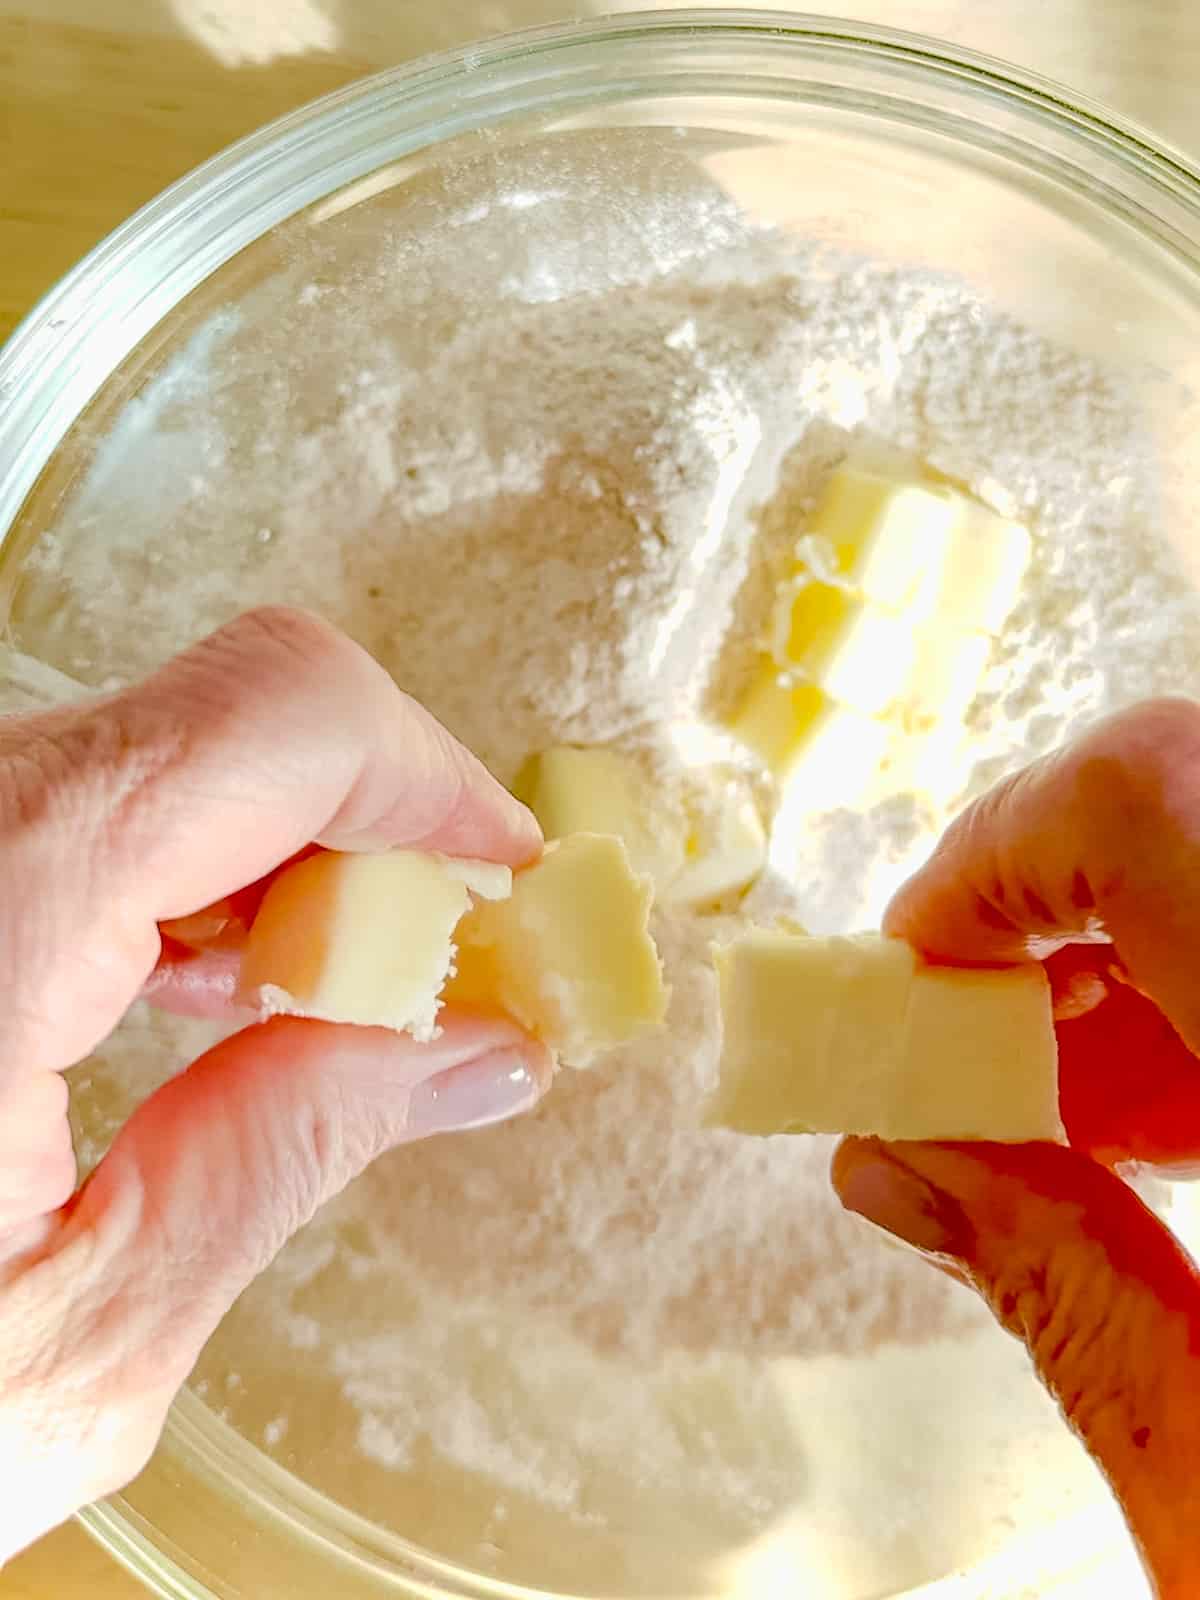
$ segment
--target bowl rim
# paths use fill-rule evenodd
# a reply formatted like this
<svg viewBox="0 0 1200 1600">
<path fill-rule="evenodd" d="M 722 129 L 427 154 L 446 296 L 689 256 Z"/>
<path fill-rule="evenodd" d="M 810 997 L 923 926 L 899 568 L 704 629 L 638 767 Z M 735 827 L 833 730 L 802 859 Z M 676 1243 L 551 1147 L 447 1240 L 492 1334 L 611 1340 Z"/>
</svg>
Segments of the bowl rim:
<svg viewBox="0 0 1200 1600">
<path fill-rule="evenodd" d="M 858 56 L 987 93 L 1105 154 L 1186 212 L 1196 228 L 1190 258 L 1200 275 L 1200 166 L 1151 132 L 1043 75 L 913 32 L 838 18 L 760 9 L 721 8 L 642 11 L 529 28 L 444 51 L 366 76 L 275 119 L 183 175 L 104 238 L 35 305 L 0 350 L 0 543 L 44 466 L 86 406 L 144 336 L 189 293 L 249 242 L 314 199 L 288 173 L 299 163 L 331 193 L 338 186 L 316 152 L 333 133 L 349 131 L 380 100 L 466 88 L 472 107 L 489 104 L 488 82 L 514 64 L 613 43 L 683 42 L 700 37 L 746 43 L 771 39 Z M 169 1556 L 139 1529 L 137 1512 L 117 1498 L 80 1514 L 85 1526 L 130 1569 L 164 1595 L 216 1596 L 190 1575 L 181 1579 Z M 180 229 L 193 252 L 169 277 L 169 293 L 147 296 L 139 282 L 135 262 Z M 274 177 L 285 181 L 272 203 L 241 212 L 248 191 Z M 530 1592 L 464 1573 L 478 1595 L 516 1595 Z M 177 1434 L 195 1423 L 190 1394 L 167 1426 Z M 439 1577 L 453 1572 L 453 1564 L 415 1551 Z M 374 1527 L 341 1506 L 337 1508 L 364 1532 Z M 56 366 L 66 366 L 73 381 L 56 385 Z M 302 1503 L 317 1494 L 297 1478 Z M 388 1535 L 384 1542 L 416 1551 L 407 1541 Z M 87 347 L 94 373 L 81 371 Z M 292 1476 L 275 1467 L 268 1477 Z M 105 318 L 118 324 L 106 336 Z M 279 1516 L 297 1508 L 272 1507 Z"/>
<path fill-rule="evenodd" d="M 119 365 L 169 311 L 230 258 L 285 218 L 340 186 L 337 171 L 317 158 L 319 147 L 346 133 L 379 102 L 411 100 L 456 87 L 458 102 L 478 107 L 488 101 L 488 85 L 504 67 L 623 42 L 775 40 L 858 56 L 975 90 L 1026 112 L 1116 162 L 1185 212 L 1196 229 L 1188 255 L 1200 270 L 1200 166 L 1140 125 L 1043 75 L 921 34 L 842 18 L 760 9 L 716 8 L 647 10 L 523 29 L 433 54 L 366 76 L 281 116 L 226 148 L 174 182 L 101 240 L 36 303 L 0 349 L 0 543 L 63 437 Z M 148 288 L 132 268 L 170 238 L 175 265 Z M 288 179 L 271 197 L 246 208 L 246 194 L 273 174 Z"/>
</svg>

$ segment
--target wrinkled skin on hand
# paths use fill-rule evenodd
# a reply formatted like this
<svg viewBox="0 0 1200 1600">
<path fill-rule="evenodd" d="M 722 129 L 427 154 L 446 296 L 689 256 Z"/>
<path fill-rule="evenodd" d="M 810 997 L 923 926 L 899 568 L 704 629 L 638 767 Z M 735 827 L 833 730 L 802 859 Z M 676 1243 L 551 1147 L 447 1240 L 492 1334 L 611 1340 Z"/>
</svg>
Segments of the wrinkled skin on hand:
<svg viewBox="0 0 1200 1600">
<path fill-rule="evenodd" d="M 550 1078 L 550 1063 L 542 1047 L 505 1021 L 449 1015 L 440 1038 L 426 1046 L 387 1032 L 280 1018 L 261 1024 L 232 1010 L 238 943 L 271 872 L 315 843 L 354 850 L 410 845 L 519 866 L 538 856 L 542 839 L 531 815 L 361 650 L 314 617 L 269 609 L 240 618 L 129 692 L 29 717 L 0 718 L 0 1329 L 0 1562 L 86 1502 L 122 1486 L 148 1459 L 170 1401 L 223 1312 L 294 1231 L 385 1148 L 430 1134 L 493 1122 L 532 1107 Z M 247 1023 L 147 1099 L 79 1190 L 62 1072 L 100 1043 L 142 991 L 162 1005 Z"/>
<path fill-rule="evenodd" d="M 1200 1272 L 1183 1249 L 1113 1169 L 1133 1159 L 1178 1177 L 1200 1171 L 1200 751 L 1200 706 L 1181 698 L 1138 705 L 1097 725 L 1085 738 L 1000 785 L 958 818 L 925 868 L 895 897 L 885 924 L 938 961 L 1003 964 L 1046 956 L 1058 1018 L 1061 1106 L 1070 1146 L 843 1142 L 832 1174 L 843 1203 L 919 1249 L 982 1294 L 1003 1327 L 1023 1341 L 1067 1419 L 1099 1462 L 1122 1504 L 1162 1600 L 1193 1600 L 1200 1592 Z"/>
</svg>

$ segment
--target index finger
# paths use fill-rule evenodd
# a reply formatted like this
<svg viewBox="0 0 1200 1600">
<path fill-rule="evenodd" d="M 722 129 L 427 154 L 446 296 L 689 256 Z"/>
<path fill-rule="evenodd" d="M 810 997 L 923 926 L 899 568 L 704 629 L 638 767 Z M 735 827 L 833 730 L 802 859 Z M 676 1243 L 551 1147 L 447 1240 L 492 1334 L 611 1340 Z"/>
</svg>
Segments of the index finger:
<svg viewBox="0 0 1200 1600">
<path fill-rule="evenodd" d="M 1106 936 L 1114 943 L 1131 983 L 1158 1006 L 1193 1052 L 1200 1046 L 1200 704 L 1184 697 L 1168 697 L 1138 704 L 1100 722 L 1078 742 L 1022 771 L 977 801 L 951 826 L 928 864 L 898 892 L 885 917 L 886 929 L 909 940 L 931 959 L 960 963 L 1002 963 L 1037 958 L 1046 939 Z"/>
</svg>

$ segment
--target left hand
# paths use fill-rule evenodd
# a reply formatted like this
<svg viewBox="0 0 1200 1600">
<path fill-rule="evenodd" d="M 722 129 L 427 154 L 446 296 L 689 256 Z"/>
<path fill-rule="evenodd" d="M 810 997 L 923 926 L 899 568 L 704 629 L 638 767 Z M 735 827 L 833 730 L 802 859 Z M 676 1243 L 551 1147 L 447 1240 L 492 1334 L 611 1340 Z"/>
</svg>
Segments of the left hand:
<svg viewBox="0 0 1200 1600">
<path fill-rule="evenodd" d="M 520 866 L 537 856 L 542 843 L 534 818 L 358 647 L 312 616 L 270 609 L 239 619 L 130 692 L 29 717 L 0 718 L 0 1309 L 0 1563 L 80 1506 L 125 1484 L 150 1456 L 170 1401 L 230 1303 L 312 1213 L 389 1145 L 514 1116 L 535 1104 L 551 1075 L 546 1051 L 509 1022 L 446 1016 L 441 1037 L 426 1046 L 387 1032 L 281 1018 L 235 1033 L 146 1100 L 78 1191 L 62 1072 L 102 1042 L 140 993 L 188 1010 L 229 1011 L 238 925 L 270 872 L 315 841 L 346 850 L 408 845 Z"/>
</svg>

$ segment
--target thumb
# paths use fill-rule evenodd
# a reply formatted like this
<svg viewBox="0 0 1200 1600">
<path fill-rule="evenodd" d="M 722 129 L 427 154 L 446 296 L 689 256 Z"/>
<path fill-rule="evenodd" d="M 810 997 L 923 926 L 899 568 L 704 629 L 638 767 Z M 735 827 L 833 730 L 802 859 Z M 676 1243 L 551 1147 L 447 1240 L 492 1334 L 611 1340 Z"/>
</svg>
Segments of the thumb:
<svg viewBox="0 0 1200 1600">
<path fill-rule="evenodd" d="M 544 1048 L 507 1020 L 447 1016 L 439 1039 L 424 1045 L 385 1030 L 343 1027 L 280 1016 L 221 1042 L 141 1105 L 40 1247 L 6 1269 L 0 1305 L 0 1395 L 23 1396 L 23 1446 L 11 1459 L 44 1461 L 44 1492 L 23 1496 L 20 1535 L 9 1538 L 0 1512 L 0 1559 L 84 1503 L 117 1489 L 138 1472 L 154 1447 L 169 1403 L 226 1310 L 293 1232 L 386 1148 L 433 1134 L 496 1122 L 531 1108 L 549 1081 L 552 1066 Z M 0 1463 L 6 1457 L 6 1410 L 0 1404 Z"/>
<path fill-rule="evenodd" d="M 834 1156 L 833 1180 L 844 1205 L 937 1259 L 981 1293 L 1002 1325 L 1025 1344 L 1041 1376 L 1071 1425 L 1101 1466 L 1121 1503 L 1162 1600 L 1182 1600 L 1200 1593 L 1200 1275 L 1190 1257 L 1126 1184 L 1083 1154 L 1054 1145 L 930 1144 L 846 1140 Z"/>
</svg>

